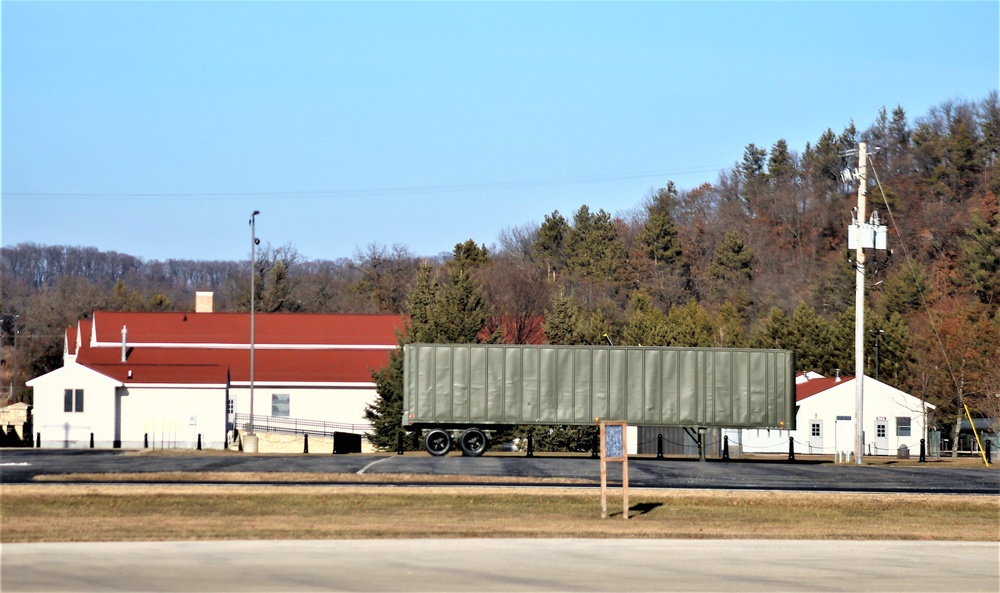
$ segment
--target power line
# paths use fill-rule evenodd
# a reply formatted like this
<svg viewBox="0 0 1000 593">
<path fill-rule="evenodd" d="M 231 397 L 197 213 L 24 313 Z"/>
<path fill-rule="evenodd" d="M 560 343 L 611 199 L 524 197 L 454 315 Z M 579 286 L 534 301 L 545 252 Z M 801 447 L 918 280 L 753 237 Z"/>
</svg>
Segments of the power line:
<svg viewBox="0 0 1000 593">
<path fill-rule="evenodd" d="M 680 169 L 660 170 L 516 181 L 498 181 L 463 184 L 314 190 L 280 190 L 257 192 L 4 192 L 3 196 L 8 198 L 61 199 L 119 199 L 138 198 L 161 199 L 217 199 L 259 197 L 311 198 L 334 197 L 372 197 L 400 195 L 514 190 L 557 186 L 593 184 L 611 181 L 631 180 L 697 173 L 721 171 L 726 166 L 715 166 Z"/>
</svg>

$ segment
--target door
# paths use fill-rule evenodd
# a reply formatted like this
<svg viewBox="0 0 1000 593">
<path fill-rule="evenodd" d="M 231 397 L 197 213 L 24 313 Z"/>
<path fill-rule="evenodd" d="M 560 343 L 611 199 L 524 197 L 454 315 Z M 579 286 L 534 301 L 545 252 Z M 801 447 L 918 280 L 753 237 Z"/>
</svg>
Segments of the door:
<svg viewBox="0 0 1000 593">
<path fill-rule="evenodd" d="M 880 417 L 880 418 L 876 420 L 875 429 L 876 434 L 874 443 L 875 449 L 874 454 L 879 455 L 887 455 L 890 453 L 888 444 L 887 423 L 885 419 Z"/>
<path fill-rule="evenodd" d="M 823 421 L 818 419 L 814 419 L 810 421 L 810 437 L 809 441 L 810 453 L 823 453 Z"/>
</svg>

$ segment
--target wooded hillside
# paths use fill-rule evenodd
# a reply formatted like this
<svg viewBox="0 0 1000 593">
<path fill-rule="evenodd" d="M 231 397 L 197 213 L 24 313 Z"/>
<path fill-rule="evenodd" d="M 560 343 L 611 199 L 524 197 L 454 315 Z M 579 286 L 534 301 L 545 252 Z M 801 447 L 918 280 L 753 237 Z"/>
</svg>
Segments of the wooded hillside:
<svg viewBox="0 0 1000 593">
<path fill-rule="evenodd" d="M 838 133 L 830 129 L 797 152 L 782 139 L 769 148 L 748 145 L 740 159 L 713 182 L 683 191 L 670 182 L 638 199 L 634 209 L 614 214 L 584 203 L 574 212 L 553 212 L 537 223 L 504 230 L 491 247 L 456 231 L 454 256 L 447 260 L 421 258 L 404 245 L 368 245 L 348 259 L 306 262 L 291 245 L 263 248 L 256 269 L 261 311 L 410 313 L 423 336 L 466 335 L 524 342 L 542 317 L 546 338 L 553 343 L 598 343 L 609 338 L 617 344 L 782 347 L 797 351 L 799 370 L 853 373 L 854 299 L 855 273 L 846 238 L 857 193 L 856 181 L 843 181 L 842 170 L 857 167 L 857 157 L 844 155 L 864 140 L 870 150 L 868 205 L 889 228 L 890 260 L 867 266 L 867 373 L 884 381 L 939 405 L 938 418 L 954 425 L 964 403 L 984 414 L 1000 415 L 1000 185 L 1000 101 L 996 92 L 977 102 L 949 101 L 912 120 L 900 106 L 874 114 L 874 123 L 860 131 L 851 121 Z M 60 366 L 63 328 L 95 310 L 192 310 L 195 290 L 214 290 L 217 310 L 246 311 L 250 302 L 247 262 L 155 261 L 89 248 L 24 244 L 2 249 L 2 385 L 14 383 L 17 400 L 31 399 L 23 381 Z M 458 310 L 468 319 L 483 319 L 488 331 L 468 333 L 467 328 L 431 331 L 453 319 Z"/>
</svg>

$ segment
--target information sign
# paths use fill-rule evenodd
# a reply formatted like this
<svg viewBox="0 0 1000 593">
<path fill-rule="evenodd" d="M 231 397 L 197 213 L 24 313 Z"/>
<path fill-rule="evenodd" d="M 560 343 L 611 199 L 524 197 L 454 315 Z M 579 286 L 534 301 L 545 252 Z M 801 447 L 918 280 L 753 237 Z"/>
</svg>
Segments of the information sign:
<svg viewBox="0 0 1000 593">
<path fill-rule="evenodd" d="M 602 518 L 607 518 L 607 462 L 620 462 L 622 466 L 622 476 L 623 518 L 627 520 L 629 516 L 628 491 L 628 478 L 627 431 L 625 422 L 613 422 L 601 421 L 600 426 L 601 462 L 601 470 Z"/>
</svg>

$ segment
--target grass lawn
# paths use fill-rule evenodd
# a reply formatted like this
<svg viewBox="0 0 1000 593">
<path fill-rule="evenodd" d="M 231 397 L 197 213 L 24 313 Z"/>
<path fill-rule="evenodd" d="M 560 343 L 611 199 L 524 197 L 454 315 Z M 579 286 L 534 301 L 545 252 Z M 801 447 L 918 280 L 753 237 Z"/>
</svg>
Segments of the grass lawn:
<svg viewBox="0 0 1000 593">
<path fill-rule="evenodd" d="M 601 519 L 600 489 L 429 486 L 413 487 L 339 485 L 328 483 L 313 485 L 265 485 L 21 484 L 0 486 L 0 542 L 261 539 L 540 537 L 839 539 L 874 539 L 999 541 L 1000 537 L 1000 498 L 983 496 L 826 493 L 796 493 L 629 489 L 630 519 L 622 520 L 620 491 L 612 488 L 608 501 L 609 519 Z M 289 480 L 309 482 L 308 475 L 287 474 Z"/>
</svg>

